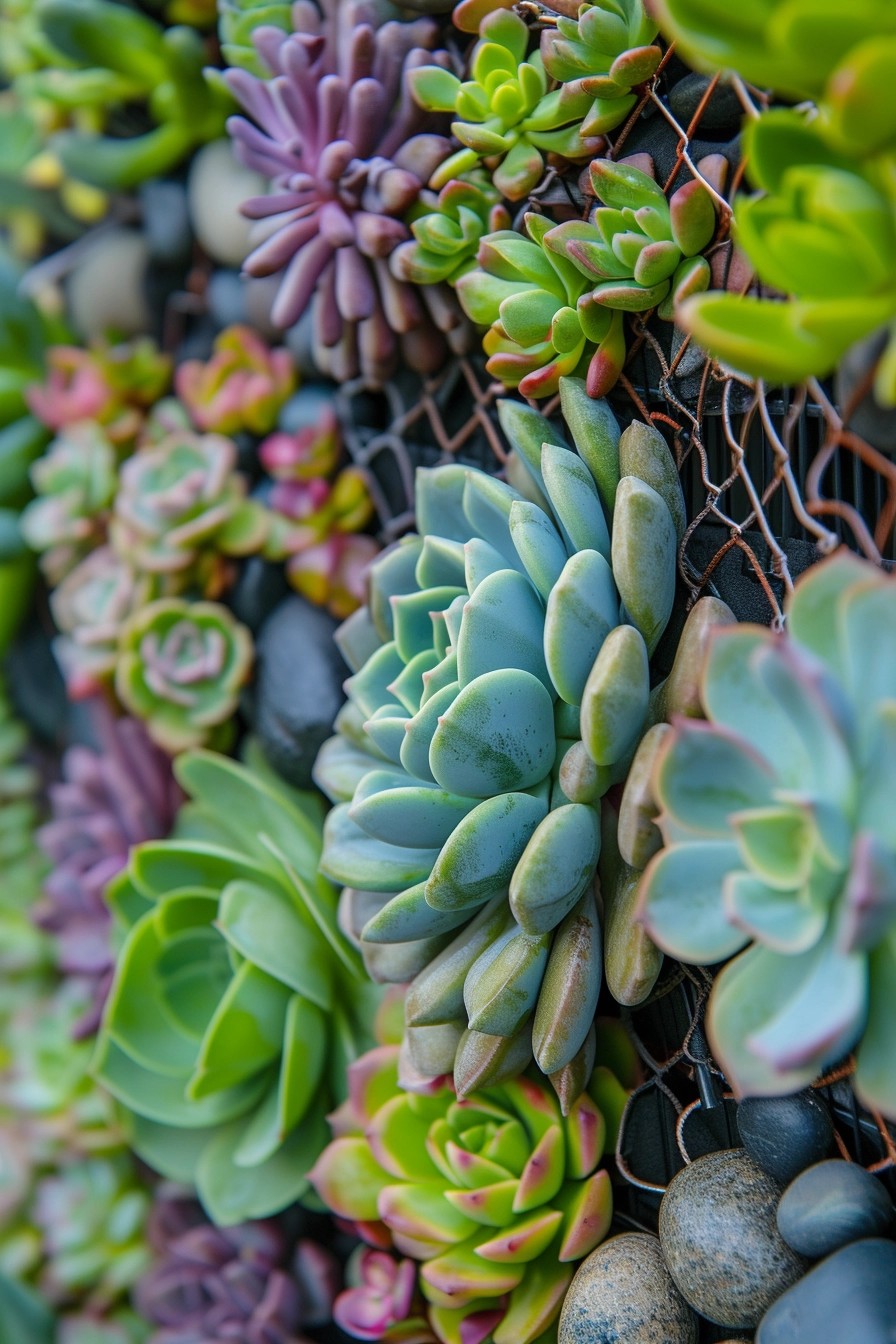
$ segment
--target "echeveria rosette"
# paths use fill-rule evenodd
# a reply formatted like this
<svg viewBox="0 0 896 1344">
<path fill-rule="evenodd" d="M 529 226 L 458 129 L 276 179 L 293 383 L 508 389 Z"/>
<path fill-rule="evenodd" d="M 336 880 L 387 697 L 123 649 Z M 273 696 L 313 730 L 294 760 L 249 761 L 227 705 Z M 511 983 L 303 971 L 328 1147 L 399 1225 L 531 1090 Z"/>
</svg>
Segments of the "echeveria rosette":
<svg viewBox="0 0 896 1344">
<path fill-rule="evenodd" d="M 622 123 L 635 106 L 637 95 L 631 90 L 653 78 L 663 54 L 653 42 L 658 30 L 657 25 L 647 13 L 641 0 L 596 0 L 595 4 L 581 4 L 576 18 L 558 14 L 555 27 L 545 26 L 541 36 L 541 54 L 546 73 L 561 84 L 561 105 L 565 101 L 579 109 L 584 95 L 591 102 L 582 118 L 582 134 L 588 136 L 606 133 Z"/>
<path fill-rule="evenodd" d="M 875 376 L 875 394 L 882 405 L 896 406 L 896 265 L 896 217 L 891 170 L 884 161 L 862 165 L 826 146 L 815 123 L 807 123 L 793 111 L 773 110 L 750 125 L 744 135 L 751 179 L 766 194 L 735 199 L 734 236 L 763 282 L 790 298 L 766 299 L 715 292 L 690 298 L 676 312 L 677 319 L 712 355 L 744 373 L 780 384 L 830 372 L 854 342 L 889 324 L 890 339 Z"/>
<path fill-rule="evenodd" d="M 275 426 L 279 412 L 297 386 L 297 373 L 291 353 L 283 347 L 272 349 L 250 328 L 243 325 L 232 325 L 217 335 L 210 358 L 206 360 L 187 360 L 179 365 L 175 377 L 175 388 L 198 430 L 230 436 L 245 430 L 257 435 L 269 433 Z"/>
<path fill-rule="evenodd" d="M 250 632 L 221 604 L 172 598 L 158 600 L 138 609 L 120 632 L 115 670 L 115 690 L 123 706 L 143 721 L 152 740 L 172 755 L 192 747 L 221 742 L 231 737 L 239 694 L 250 673 L 254 650 Z"/>
<path fill-rule="evenodd" d="M 125 444 L 138 434 L 145 413 L 169 388 L 171 369 L 170 357 L 158 351 L 152 339 L 144 337 L 130 342 L 101 345 L 88 349 L 65 345 L 51 346 L 47 351 L 45 381 L 27 388 L 26 395 L 29 409 L 47 427 L 57 433 L 79 421 L 88 420 L 100 425 L 111 442 L 117 445 Z"/>
<path fill-rule="evenodd" d="M 218 554 L 243 556 L 261 549 L 268 535 L 268 518 L 263 506 L 246 498 L 247 482 L 236 470 L 237 450 L 232 440 L 216 434 L 171 433 L 156 444 L 142 448 L 122 465 L 109 534 L 113 546 L 126 560 L 148 574 L 166 576 L 181 587 L 197 582 L 207 590 L 216 586 L 214 563 Z"/>
<path fill-rule="evenodd" d="M 430 191 L 422 191 L 417 203 L 406 218 L 414 239 L 400 244 L 390 256 L 390 269 L 400 279 L 419 284 L 430 284 L 445 281 L 454 286 L 460 277 L 474 266 L 480 241 L 484 235 L 510 228 L 511 219 L 498 191 L 492 184 L 487 172 L 474 170 L 461 178 L 448 181 L 437 195 Z"/>
<path fill-rule="evenodd" d="M 170 1179 L 195 1185 L 209 1216 L 222 1225 L 269 1215 L 296 1201 L 307 1189 L 306 1174 L 327 1141 L 326 1114 L 344 1097 L 346 1065 L 367 1046 L 373 1003 L 356 954 L 337 929 L 335 890 L 318 871 L 323 811 L 319 798 L 288 788 L 253 755 L 250 768 L 209 752 L 179 756 L 174 773 L 193 801 L 182 808 L 172 839 L 133 848 L 128 870 L 111 884 L 106 895 L 126 934 L 100 1034 L 96 1064 L 97 1077 L 132 1113 L 134 1147 L 140 1156 Z"/>
<path fill-rule="evenodd" d="M 567 1106 L 584 1085 L 595 1046 L 592 1026 L 601 973 L 601 938 L 593 884 L 599 849 L 599 800 L 614 778 L 621 777 L 638 738 L 649 700 L 648 658 L 668 620 L 674 592 L 677 527 L 669 508 L 682 509 L 677 475 L 666 445 L 634 474 L 620 476 L 618 427 L 607 405 L 590 400 L 581 382 L 563 380 L 560 397 L 581 455 L 556 443 L 557 431 L 542 416 L 516 402 L 499 402 L 501 417 L 532 499 L 479 471 L 452 465 L 417 471 L 416 504 L 419 535 L 407 537 L 371 566 L 369 604 L 342 626 L 337 640 L 352 671 L 336 737 L 321 748 L 315 780 L 337 805 L 327 818 L 322 870 L 346 887 L 344 922 L 360 940 L 369 972 L 378 979 L 413 983 L 407 998 L 408 1045 L 416 1069 L 430 1077 L 454 1071 L 459 1093 L 524 1070 L 533 1055 Z"/>
<path fill-rule="evenodd" d="M 436 189 L 483 163 L 490 168 L 493 185 L 510 201 L 522 200 L 534 189 L 545 171 L 544 156 L 550 152 L 572 162 L 582 162 L 600 151 L 599 137 L 584 133 L 581 120 L 591 101 L 585 93 L 577 100 L 563 99 L 560 89 L 551 93 L 539 51 L 527 55 L 531 35 L 525 22 L 516 14 L 502 8 L 486 15 L 479 27 L 480 39 L 473 50 L 469 80 L 463 82 L 446 68 L 428 65 L 410 72 L 409 81 L 415 98 L 426 110 L 454 114 L 451 130 L 463 148 L 445 159 L 430 176 L 429 185 Z"/>
<path fill-rule="evenodd" d="M 544 249 L 563 257 L 586 281 L 588 292 L 579 302 L 580 310 L 602 309 L 642 312 L 659 306 L 660 317 L 672 318 L 681 299 L 706 288 L 710 281 L 709 264 L 699 253 L 711 242 L 716 229 L 716 214 L 711 195 L 702 182 L 696 178 L 676 190 L 668 200 L 653 178 L 632 164 L 601 159 L 590 164 L 591 185 L 602 204 L 593 209 L 587 222 L 571 221 L 556 226 L 544 235 Z"/>
<path fill-rule="evenodd" d="M 853 1049 L 856 1053 L 855 1089 L 864 1103 L 896 1117 L 896 1077 L 893 1070 L 896 979 L 896 829 L 892 804 L 896 755 L 896 657 L 896 582 L 848 553 L 839 552 L 802 575 L 786 605 L 787 636 L 749 625 L 732 627 L 715 635 L 703 673 L 702 696 L 707 722 L 678 722 L 654 769 L 653 792 L 662 810 L 656 820 L 666 845 L 646 868 L 641 891 L 642 917 L 652 937 L 672 956 L 702 965 L 737 957 L 716 977 L 706 1019 L 716 1057 L 739 1094 L 779 1094 L 798 1090 Z"/>
<path fill-rule="evenodd" d="M 110 508 L 118 485 L 117 456 L 113 446 L 99 425 L 87 421 L 69 426 L 31 468 L 31 479 L 37 496 L 23 510 L 20 523 L 22 534 L 30 547 L 40 555 L 41 568 L 49 583 L 54 586 L 64 579 L 86 555 L 104 541 Z"/>
<path fill-rule="evenodd" d="M 587 282 L 566 258 L 540 245 L 552 225 L 541 216 L 528 212 L 524 220 L 529 239 L 509 229 L 484 237 L 479 247 L 476 267 L 462 275 L 457 283 L 458 296 L 467 315 L 478 324 L 490 327 L 483 339 L 487 371 L 508 387 L 518 388 L 525 397 L 539 399 L 556 394 L 562 376 L 583 374 L 591 397 L 605 396 L 616 382 L 626 356 L 622 316 L 587 301 Z"/>
<path fill-rule="evenodd" d="M 334 1322 L 352 1338 L 371 1341 L 375 1344 L 437 1344 L 436 1338 L 421 1314 L 422 1305 L 419 1299 L 416 1262 L 408 1258 L 398 1259 L 387 1250 L 361 1246 L 352 1256 L 347 1267 L 348 1287 L 335 1299 L 333 1311 Z M 370 1223 L 364 1229 L 369 1232 Z"/>
<path fill-rule="evenodd" d="M 372 6 L 354 3 L 338 8 L 327 5 L 323 17 L 309 5 L 301 9 L 301 28 L 287 35 L 272 27 L 257 28 L 253 40 L 270 77 L 259 78 L 241 69 L 230 69 L 224 77 L 251 119 L 233 116 L 227 124 L 239 158 L 271 179 L 273 193 L 246 201 L 242 213 L 261 222 L 261 242 L 243 263 L 248 275 L 283 275 L 271 313 L 275 326 L 291 327 L 314 299 L 316 365 L 341 380 L 361 374 L 375 383 L 390 375 L 400 357 L 419 371 L 431 372 L 442 365 L 449 345 L 466 325 L 449 289 L 413 286 L 394 277 L 388 266 L 389 253 L 410 235 L 403 219 L 436 166 L 450 150 L 447 139 L 428 130 L 433 121 L 414 102 L 404 84 L 408 73 L 430 58 L 438 29 L 430 19 L 383 23 Z"/>
<path fill-rule="evenodd" d="M 585 1090 L 565 1116 L 546 1082 L 527 1075 L 458 1099 L 450 1085 L 433 1087 L 422 1093 L 400 1090 L 398 1047 L 384 1046 L 369 1053 L 350 1068 L 349 1105 L 340 1112 L 338 1134 L 316 1164 L 311 1177 L 318 1194 L 337 1215 L 364 1223 L 383 1221 L 398 1252 L 422 1262 L 418 1277 L 431 1327 L 442 1344 L 490 1340 L 494 1344 L 527 1344 L 549 1334 L 572 1276 L 574 1263 L 589 1253 L 606 1235 L 613 1211 L 609 1173 L 599 1168 L 608 1127 L 597 1100 Z"/>
<path fill-rule="evenodd" d="M 129 618 L 159 595 L 156 581 L 150 576 L 137 570 L 110 546 L 104 545 L 94 550 L 69 573 L 50 595 L 50 609 L 59 634 L 54 641 L 54 652 L 63 674 L 69 699 L 80 700 L 95 694 L 112 680 L 117 662 L 120 634 Z"/>
</svg>

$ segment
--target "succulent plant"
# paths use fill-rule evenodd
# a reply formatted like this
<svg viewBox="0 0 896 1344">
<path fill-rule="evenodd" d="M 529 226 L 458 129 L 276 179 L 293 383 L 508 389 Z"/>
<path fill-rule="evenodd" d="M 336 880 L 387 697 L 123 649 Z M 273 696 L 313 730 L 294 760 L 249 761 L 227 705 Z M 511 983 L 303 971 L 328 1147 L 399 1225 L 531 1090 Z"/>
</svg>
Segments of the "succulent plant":
<svg viewBox="0 0 896 1344">
<path fill-rule="evenodd" d="M 120 631 L 115 672 L 115 690 L 123 705 L 143 721 L 152 740 L 172 755 L 192 747 L 224 742 L 232 738 L 232 721 L 240 691 L 249 674 L 254 653 L 250 631 L 234 619 L 228 608 L 216 603 L 169 599 L 159 599 L 137 610 Z"/>
<path fill-rule="evenodd" d="M 253 43 L 253 34 L 259 27 L 274 27 L 286 34 L 293 31 L 292 14 L 294 7 L 292 0 L 218 0 L 218 27 L 222 54 L 227 65 L 242 68 L 259 77 L 265 77 L 265 68 Z"/>
<path fill-rule="evenodd" d="M 747 128 L 744 139 L 752 180 L 766 195 L 736 198 L 734 221 L 735 238 L 763 282 L 792 298 L 786 301 L 720 293 L 699 295 L 682 304 L 676 317 L 712 355 L 748 374 L 786 383 L 830 372 L 851 345 L 887 323 L 890 340 L 876 372 L 875 393 L 882 405 L 896 405 L 896 225 L 887 165 L 862 167 L 850 155 L 833 152 L 815 127 L 790 112 L 774 109 Z"/>
<path fill-rule="evenodd" d="M 618 379 L 625 357 L 625 339 L 621 314 L 587 301 L 587 281 L 565 257 L 540 245 L 552 226 L 544 217 L 529 213 L 524 216 L 528 239 L 509 229 L 484 237 L 478 251 L 478 266 L 462 275 L 457 283 L 458 296 L 466 314 L 475 322 L 490 327 L 483 340 L 487 371 L 509 387 L 517 387 L 524 396 L 537 399 L 556 394 L 562 376 L 584 374 L 589 394 L 596 398 L 606 395 Z"/>
<path fill-rule="evenodd" d="M 145 411 L 164 395 L 170 382 L 171 364 L 169 357 L 158 351 L 150 337 L 134 341 L 82 349 L 76 346 L 56 345 L 49 347 L 46 356 L 47 375 L 43 383 L 27 388 L 26 397 L 30 410 L 47 427 L 57 433 L 79 421 L 88 420 L 100 425 L 111 442 L 121 444 L 133 439 L 141 426 Z"/>
<path fill-rule="evenodd" d="M 544 27 L 541 37 L 541 55 L 546 73 L 561 84 L 561 104 L 565 101 L 579 109 L 584 98 L 590 100 L 590 106 L 583 116 L 582 135 L 603 134 L 619 125 L 631 112 L 638 98 L 631 89 L 653 78 L 663 53 L 653 42 L 658 30 L 655 21 L 646 13 L 642 0 L 597 0 L 592 4 L 581 4 L 576 19 L 559 14 L 554 27 Z"/>
<path fill-rule="evenodd" d="M 131 718 L 115 719 L 99 699 L 91 707 L 100 752 L 79 744 L 69 747 L 61 761 L 61 779 L 48 787 L 50 818 L 37 830 L 37 843 L 51 866 L 43 885 L 44 899 L 34 913 L 39 926 L 56 936 L 59 968 L 65 976 L 80 978 L 89 986 L 90 1007 L 73 1029 L 77 1037 L 95 1034 L 110 981 L 114 958 L 109 911 L 102 897 L 106 884 L 126 866 L 131 845 L 168 836 L 182 796 L 172 777 L 169 757 L 150 741 L 142 724 Z"/>
<path fill-rule="evenodd" d="M 286 348 L 270 349 L 250 327 L 234 325 L 220 332 L 215 339 L 212 356 L 207 360 L 186 360 L 178 366 L 175 379 L 176 394 L 187 407 L 194 423 L 202 431 L 231 436 L 245 429 L 259 435 L 269 433 L 276 423 L 279 412 L 296 387 L 297 374 L 292 356 Z"/>
<path fill-rule="evenodd" d="M 565 1117 L 547 1084 L 533 1077 L 518 1078 L 459 1099 L 444 1082 L 421 1093 L 401 1091 L 398 1079 L 399 1047 L 385 1046 L 370 1052 L 350 1068 L 350 1104 L 338 1114 L 337 1135 L 318 1161 L 311 1175 L 318 1194 L 337 1215 L 363 1222 L 383 1220 L 399 1252 L 423 1262 L 418 1275 L 431 1326 L 442 1344 L 489 1338 L 495 1344 L 529 1344 L 549 1329 L 559 1310 L 575 1264 L 605 1237 L 613 1213 L 609 1173 L 599 1168 L 608 1126 L 600 1104 L 605 1094 L 616 1102 L 622 1089 L 608 1070 L 601 1068 L 588 1080 L 595 1093 L 583 1092 Z"/>
<path fill-rule="evenodd" d="M 284 274 L 270 315 L 276 326 L 292 327 L 315 297 L 315 358 L 319 369 L 343 380 L 361 371 L 369 381 L 379 382 L 393 370 L 399 357 L 419 371 L 432 372 L 445 360 L 446 336 L 466 339 L 462 314 L 445 288 L 416 288 L 396 279 L 388 268 L 388 254 L 410 235 L 403 219 L 450 143 L 427 129 L 430 122 L 404 88 L 405 77 L 425 60 L 436 39 L 437 27 L 430 19 L 383 23 L 373 6 L 357 3 L 338 6 L 328 1 L 322 16 L 307 2 L 298 9 L 297 31 L 286 35 L 271 27 L 256 29 L 254 42 L 271 78 L 262 80 L 242 69 L 229 69 L 225 80 L 252 120 L 235 116 L 227 122 L 239 158 L 271 179 L 274 192 L 248 200 L 242 208 L 247 217 L 264 221 L 263 240 L 243 265 L 248 275 Z"/>
<path fill-rule="evenodd" d="M 896 846 L 891 803 L 894 718 L 890 644 L 896 625 L 896 584 L 873 566 L 841 551 L 803 574 L 786 604 L 787 635 L 744 624 L 715 634 L 703 672 L 702 699 L 707 720 L 676 723 L 655 764 L 651 788 L 661 810 L 656 821 L 666 846 L 649 863 L 641 885 L 641 912 L 649 933 L 665 951 L 685 961 L 711 965 L 741 953 L 716 977 L 706 1020 L 715 1056 L 741 1095 L 795 1092 L 855 1048 L 855 1088 L 864 1103 L 896 1117 L 893 1059 L 893 987 L 896 982 L 896 923 L 890 909 Z"/>
<path fill-rule="evenodd" d="M 175 762 L 175 775 L 193 801 L 181 810 L 173 839 L 136 846 L 127 869 L 107 890 L 107 899 L 127 931 L 99 1038 L 96 1066 L 98 1079 L 133 1113 L 133 1144 L 140 1157 L 171 1179 L 194 1184 L 209 1215 L 221 1225 L 268 1215 L 297 1200 L 307 1189 L 306 1173 L 326 1142 L 325 1113 L 343 1097 L 346 1064 L 365 1046 L 372 1005 L 355 953 L 337 930 L 335 890 L 318 872 L 322 810 L 317 797 L 291 790 L 253 757 L 252 769 L 208 752 L 191 752 Z"/>
<path fill-rule="evenodd" d="M 421 1072 L 434 1077 L 453 1069 L 459 1093 L 524 1070 L 532 1056 L 554 1080 L 565 1106 L 584 1085 L 593 1053 L 592 1023 L 600 981 L 600 933 L 593 884 L 599 849 L 599 798 L 623 774 L 647 713 L 648 658 L 668 620 L 675 584 L 676 521 L 684 513 L 677 473 L 666 446 L 620 480 L 618 427 L 607 405 L 590 401 L 581 382 L 563 380 L 560 396 L 580 454 L 556 444 L 557 432 L 543 417 L 516 402 L 500 402 L 501 422 L 518 452 L 517 467 L 538 503 L 479 471 L 452 465 L 417 471 L 416 506 L 420 535 L 405 538 L 371 566 L 369 604 L 342 627 L 336 639 L 354 674 L 346 684 L 349 699 L 317 761 L 314 778 L 337 805 L 327 819 L 321 871 L 348 887 L 344 921 L 361 939 L 368 967 L 377 978 L 412 983 L 405 1008 L 412 1056 Z"/>
<path fill-rule="evenodd" d="M 153 1267 L 137 1284 L 134 1299 L 142 1317 L 153 1328 L 148 1344 L 208 1344 L 212 1341 L 262 1341 L 266 1344 L 307 1344 L 302 1328 L 321 1324 L 329 1318 L 338 1283 L 339 1267 L 332 1253 L 309 1239 L 300 1239 L 292 1252 L 282 1226 L 274 1219 L 247 1222 L 220 1229 L 210 1224 L 195 1201 L 174 1188 L 161 1186 L 149 1217 L 148 1235 L 157 1259 Z"/>
<path fill-rule="evenodd" d="M 410 86 L 419 104 L 430 111 L 455 114 L 450 128 L 463 147 L 438 165 L 428 181 L 435 190 L 484 162 L 490 166 L 493 185 L 511 201 L 523 200 L 537 184 L 544 172 L 544 154 L 552 153 L 573 162 L 582 162 L 600 151 L 599 138 L 584 131 L 581 117 L 591 101 L 587 94 L 564 100 L 561 90 L 551 92 L 539 51 L 527 55 L 530 37 L 525 21 L 505 8 L 488 13 L 479 26 L 480 38 L 471 55 L 470 80 L 463 81 L 442 66 L 426 66 L 410 71 Z"/>
<path fill-rule="evenodd" d="M 437 195 L 429 191 L 422 191 L 416 204 L 406 217 L 414 238 L 400 244 L 390 256 L 390 269 L 397 278 L 419 284 L 431 284 L 445 281 L 452 285 L 475 264 L 479 242 L 484 235 L 510 228 L 511 220 L 498 192 L 484 171 L 473 170 L 462 178 L 448 181 Z"/>
<path fill-rule="evenodd" d="M 633 164 L 602 159 L 591 163 L 590 174 L 593 190 L 603 204 L 595 208 L 587 222 L 572 221 L 559 224 L 544 235 L 544 248 L 565 258 L 593 287 L 579 303 L 580 311 L 593 305 L 626 311 L 644 311 L 659 305 L 660 316 L 671 318 L 679 299 L 707 288 L 710 281 L 709 264 L 699 253 L 711 242 L 717 225 L 713 200 L 703 183 L 696 177 L 677 189 L 668 200 L 653 178 Z"/>
<path fill-rule="evenodd" d="M 50 597 L 51 612 L 59 634 L 54 642 L 54 651 L 64 676 L 69 697 L 76 700 L 92 696 L 112 679 L 115 669 L 121 632 L 130 617 L 158 595 L 152 578 L 136 570 L 110 546 L 104 545 L 93 551 L 72 570 L 53 591 Z"/>
<path fill-rule="evenodd" d="M 147 132 L 126 138 L 68 129 L 53 137 L 50 147 L 69 175 L 104 190 L 126 190 L 175 167 L 197 146 L 221 135 L 229 101 L 219 88 L 203 79 L 206 53 L 200 34 L 182 25 L 165 30 L 149 16 L 107 0 L 36 0 L 35 15 L 44 35 L 64 59 L 64 66 L 30 75 L 32 92 L 65 107 L 85 104 L 102 108 L 121 103 L 144 102 L 155 125 Z"/>
<path fill-rule="evenodd" d="M 33 928 L 30 917 L 46 872 L 46 864 L 36 844 L 35 833 L 39 817 L 39 798 L 42 782 L 40 772 L 27 758 L 29 740 L 26 726 L 16 718 L 4 684 L 0 680 L 0 853 L 4 875 L 0 904 L 0 974 L 7 977 L 21 973 L 38 973 L 47 955 L 44 941 Z"/>
<path fill-rule="evenodd" d="M 99 425 L 86 421 L 69 426 L 53 441 L 46 453 L 31 467 L 31 478 L 37 497 L 24 508 L 21 519 L 21 532 L 29 546 L 40 555 L 42 571 L 51 585 L 60 583 L 85 556 L 105 539 L 108 514 L 118 483 L 117 456 L 113 446 Z"/>
<path fill-rule="evenodd" d="M 180 587 L 197 582 L 206 592 L 215 588 L 214 561 L 217 553 L 245 555 L 262 548 L 269 527 L 265 509 L 254 501 L 246 499 L 246 480 L 236 472 L 237 450 L 233 441 L 216 434 L 173 433 L 155 444 L 141 449 L 122 465 L 109 536 L 115 549 L 132 564 L 147 573 L 171 576 Z M 212 563 L 211 573 L 202 573 L 203 561 Z"/>
<path fill-rule="evenodd" d="M 421 1315 L 415 1261 L 406 1258 L 399 1261 L 387 1251 L 361 1246 L 352 1257 L 346 1270 L 350 1285 L 335 1300 L 333 1314 L 335 1322 L 353 1338 L 372 1341 L 376 1344 L 437 1344 L 436 1338 Z"/>
</svg>

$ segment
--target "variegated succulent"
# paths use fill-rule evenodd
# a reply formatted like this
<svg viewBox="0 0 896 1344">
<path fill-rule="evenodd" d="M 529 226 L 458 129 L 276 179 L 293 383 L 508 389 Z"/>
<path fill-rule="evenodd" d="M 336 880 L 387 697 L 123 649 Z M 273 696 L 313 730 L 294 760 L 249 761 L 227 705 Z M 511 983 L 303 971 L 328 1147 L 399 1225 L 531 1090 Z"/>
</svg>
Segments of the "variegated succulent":
<svg viewBox="0 0 896 1344">
<path fill-rule="evenodd" d="M 648 931 L 664 950 L 684 961 L 712 965 L 741 953 L 717 976 L 706 1018 L 715 1056 L 740 1094 L 786 1094 L 802 1087 L 853 1049 L 856 1053 L 855 1089 L 866 1104 L 896 1118 L 896 1077 L 893 1070 L 896 969 L 896 830 L 892 805 L 896 756 L 896 580 L 843 550 L 803 574 L 786 604 L 787 634 L 745 624 L 721 631 L 713 638 L 702 674 L 702 704 L 708 720 L 675 723 L 655 762 L 651 788 L 660 811 L 656 821 L 665 845 L 649 863 L 641 885 L 641 912 Z"/>
<path fill-rule="evenodd" d="M 530 1076 L 515 1079 L 459 1099 L 444 1079 L 421 1093 L 400 1090 L 398 1046 L 386 1046 L 370 1052 L 350 1068 L 350 1101 L 334 1118 L 335 1137 L 310 1174 L 317 1191 L 334 1213 L 366 1225 L 382 1220 L 399 1252 L 422 1262 L 418 1275 L 430 1326 L 441 1344 L 490 1340 L 495 1344 L 525 1344 L 547 1338 L 573 1275 L 573 1264 L 591 1251 L 607 1233 L 613 1211 L 609 1174 L 599 1167 L 609 1129 L 612 1143 L 623 1089 L 605 1067 L 586 1078 L 589 1087 L 564 1115 L 546 1082 Z"/>
<path fill-rule="evenodd" d="M 57 584 L 69 574 L 79 562 L 105 539 L 107 520 L 118 482 L 116 451 L 99 425 L 86 421 L 67 428 L 51 445 L 47 452 L 31 469 L 31 477 L 37 497 L 23 510 L 21 521 L 22 532 L 30 547 L 40 554 L 42 570 L 51 586 Z"/>
<path fill-rule="evenodd" d="M 368 606 L 341 627 L 337 640 L 354 674 L 346 684 L 349 700 L 316 764 L 316 780 L 337 805 L 327 819 L 322 871 L 347 887 L 343 919 L 361 941 L 370 973 L 384 980 L 414 981 L 405 1004 L 410 1046 L 419 1070 L 433 1077 L 453 1069 L 460 1094 L 524 1070 L 533 1054 L 567 1106 L 588 1079 L 594 1044 L 592 1024 L 600 981 L 600 932 L 593 883 L 600 845 L 599 800 L 612 781 L 623 776 L 648 711 L 648 658 L 666 625 L 674 595 L 676 541 L 683 528 L 683 502 L 674 464 L 662 439 L 633 474 L 620 476 L 618 427 L 606 403 L 592 402 L 579 381 L 563 380 L 560 397 L 580 453 L 558 444 L 556 427 L 518 402 L 500 402 L 501 421 L 515 447 L 524 493 L 478 471 L 453 465 L 418 471 L 416 498 L 419 535 L 407 537 L 372 565 Z"/>
<path fill-rule="evenodd" d="M 100 344 L 88 350 L 66 345 L 51 346 L 46 355 L 46 377 L 43 383 L 31 386 L 26 393 L 30 410 L 46 426 L 57 433 L 79 421 L 90 420 L 101 426 L 111 442 L 120 445 L 132 440 L 138 432 L 146 410 L 165 393 L 170 383 L 171 359 L 158 350 L 150 337 L 130 342 Z"/>
<path fill-rule="evenodd" d="M 68 695 L 73 699 L 82 699 L 94 694 L 112 679 L 117 661 L 120 634 L 127 620 L 158 595 L 156 581 L 149 575 L 139 572 L 109 545 L 95 549 L 68 574 L 50 595 L 50 609 L 59 634 L 54 641 L 54 652 L 66 681 Z"/>
<path fill-rule="evenodd" d="M 215 340 L 209 360 L 188 359 L 178 366 L 175 377 L 175 388 L 198 430 L 232 436 L 244 429 L 260 436 L 274 429 L 279 412 L 296 387 L 297 373 L 292 355 L 284 348 L 271 349 L 250 327 L 235 324 L 220 332 Z"/>
</svg>

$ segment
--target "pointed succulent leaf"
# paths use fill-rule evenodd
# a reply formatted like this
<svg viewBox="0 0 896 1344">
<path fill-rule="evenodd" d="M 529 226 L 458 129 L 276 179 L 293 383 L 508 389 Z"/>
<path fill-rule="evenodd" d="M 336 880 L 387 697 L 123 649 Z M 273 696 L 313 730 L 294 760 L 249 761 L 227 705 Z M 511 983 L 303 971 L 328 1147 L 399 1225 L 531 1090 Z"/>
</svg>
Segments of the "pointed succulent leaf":
<svg viewBox="0 0 896 1344">
<path fill-rule="evenodd" d="M 540 1068 L 547 1073 L 553 1074 L 570 1062 L 580 1049 L 593 1023 L 602 976 L 602 936 L 593 890 L 589 888 L 561 924 L 555 936 L 533 1023 L 533 1051 Z"/>
<path fill-rule="evenodd" d="M 510 885 L 510 905 L 517 921 L 526 933 L 533 935 L 549 932 L 566 916 L 594 875 L 600 848 L 598 820 L 593 808 L 580 804 L 570 804 L 551 811 L 534 832 L 514 872 Z"/>
<path fill-rule="evenodd" d="M 643 728 L 649 700 L 649 675 L 647 646 L 638 630 L 632 626 L 618 626 L 609 633 L 601 646 L 587 679 L 582 698 L 582 740 L 597 765 L 610 765 L 624 758 L 635 744 Z"/>
<path fill-rule="evenodd" d="M 581 703 L 591 668 L 605 640 L 616 625 L 618 614 L 618 596 L 612 570 L 603 555 L 594 550 L 583 550 L 571 555 L 550 594 L 544 625 L 544 646 L 548 669 L 557 692 L 566 703 L 576 705 Z"/>
<path fill-rule="evenodd" d="M 515 1034 L 534 1010 L 548 957 L 550 939 L 545 934 L 531 935 L 518 929 L 512 929 L 483 953 L 467 974 L 464 987 L 464 1001 L 470 1028 L 478 1032 L 509 1037 Z"/>
<path fill-rule="evenodd" d="M 612 545 L 613 572 L 620 595 L 631 620 L 644 637 L 649 652 L 653 652 L 669 618 L 674 597 L 676 541 L 675 524 L 664 500 L 650 485 L 633 476 L 621 478 L 617 492 Z"/>
</svg>

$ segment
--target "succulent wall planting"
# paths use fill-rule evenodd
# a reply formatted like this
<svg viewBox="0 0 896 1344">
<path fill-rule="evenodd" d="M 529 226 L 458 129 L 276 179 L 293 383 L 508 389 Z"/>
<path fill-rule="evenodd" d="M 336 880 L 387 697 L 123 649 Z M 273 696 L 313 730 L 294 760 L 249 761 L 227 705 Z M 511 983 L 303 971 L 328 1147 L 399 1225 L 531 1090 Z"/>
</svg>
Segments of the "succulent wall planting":
<svg viewBox="0 0 896 1344">
<path fill-rule="evenodd" d="M 502 421 L 518 452 L 530 497 L 478 471 L 451 465 L 417 472 L 418 535 L 407 537 L 372 566 L 369 604 L 343 627 L 337 640 L 353 671 L 339 731 L 317 758 L 316 781 L 337 805 L 326 821 L 322 871 L 347 886 L 345 919 L 360 939 L 369 971 L 380 980 L 413 981 L 406 1004 L 409 1049 L 418 1070 L 433 1077 L 453 1070 L 459 1094 L 521 1072 L 533 1055 L 568 1107 L 588 1079 L 601 966 L 601 936 L 593 883 L 600 847 L 599 798 L 624 773 L 648 712 L 648 660 L 668 620 L 674 591 L 674 557 L 682 510 L 677 474 L 661 435 L 621 466 L 618 427 L 607 405 L 590 401 L 581 382 L 561 383 L 564 409 L 580 452 L 558 444 L 549 422 L 515 402 L 502 402 Z"/>
</svg>

